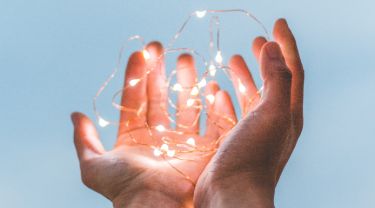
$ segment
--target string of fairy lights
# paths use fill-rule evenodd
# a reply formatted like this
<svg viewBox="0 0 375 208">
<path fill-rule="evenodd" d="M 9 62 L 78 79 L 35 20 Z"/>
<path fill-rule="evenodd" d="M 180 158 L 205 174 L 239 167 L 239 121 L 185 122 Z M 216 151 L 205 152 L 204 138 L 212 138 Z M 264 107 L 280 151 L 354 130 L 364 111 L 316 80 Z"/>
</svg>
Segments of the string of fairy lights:
<svg viewBox="0 0 375 208">
<path fill-rule="evenodd" d="M 135 41 L 139 43 L 144 58 L 147 62 L 151 62 L 151 57 L 149 52 L 147 51 L 145 41 L 141 36 L 137 35 L 130 37 L 121 48 L 119 54 L 117 64 L 113 71 L 97 92 L 93 100 L 93 104 L 94 110 L 99 126 L 104 127 L 111 125 L 123 125 L 127 127 L 135 126 L 131 124 L 146 111 L 146 105 L 142 104 L 136 108 L 132 108 L 116 101 L 122 95 L 125 90 L 136 86 L 142 81 L 146 79 L 149 73 L 161 66 L 162 60 L 167 54 L 176 53 L 186 53 L 191 54 L 200 59 L 204 65 L 205 70 L 202 75 L 193 86 L 184 86 L 178 82 L 172 82 L 177 73 L 177 69 L 172 70 L 165 78 L 161 92 L 165 91 L 168 93 L 161 93 L 162 99 L 168 101 L 160 103 L 160 109 L 170 122 L 176 126 L 176 128 L 171 128 L 162 124 L 151 126 L 146 122 L 134 128 L 129 128 L 125 133 L 127 138 L 137 145 L 147 146 L 155 157 L 163 158 L 167 163 L 184 177 L 192 182 L 189 176 L 188 176 L 169 162 L 170 159 L 189 160 L 214 153 L 225 134 L 230 129 L 227 126 L 233 127 L 237 122 L 229 116 L 208 110 L 207 104 L 213 104 L 215 101 L 215 95 L 205 93 L 205 88 L 208 84 L 208 80 L 215 80 L 218 71 L 220 70 L 231 80 L 237 84 L 238 91 L 243 95 L 247 95 L 247 89 L 241 80 L 231 69 L 231 68 L 223 63 L 223 55 L 220 45 L 220 19 L 219 15 L 223 13 L 232 13 L 244 15 L 257 24 L 264 33 L 263 35 L 268 39 L 269 35 L 265 27 L 257 18 L 247 11 L 240 9 L 232 9 L 230 10 L 201 10 L 191 13 L 168 43 L 162 54 L 158 57 L 151 64 L 147 64 L 147 68 L 145 73 L 139 77 L 134 78 L 125 83 L 125 86 L 114 93 L 112 97 L 112 106 L 119 111 L 135 113 L 136 117 L 131 120 L 126 120 L 114 121 L 107 119 L 99 112 L 97 101 L 121 68 L 123 55 L 126 51 L 129 43 Z M 174 44 L 184 32 L 189 22 L 195 19 L 202 19 L 209 18 L 209 56 L 208 60 L 202 55 L 192 48 L 174 48 Z M 211 121 L 211 123 L 224 132 L 216 139 L 211 142 L 202 144 L 199 140 L 200 136 L 185 130 L 197 125 L 204 111 L 206 112 L 206 119 Z M 190 124 L 182 124 L 177 121 L 168 109 L 169 108 L 175 109 L 175 116 L 188 109 L 193 109 L 197 112 L 195 117 Z M 175 104 L 171 98 L 170 93 L 180 93 L 189 94 L 185 104 Z M 133 133 L 140 130 L 146 132 L 151 142 L 141 142 Z M 251 97 L 247 96 L 246 106 L 250 106 L 259 95 L 260 97 L 261 89 L 255 96 Z M 196 157 L 190 157 L 193 152 Z"/>
</svg>

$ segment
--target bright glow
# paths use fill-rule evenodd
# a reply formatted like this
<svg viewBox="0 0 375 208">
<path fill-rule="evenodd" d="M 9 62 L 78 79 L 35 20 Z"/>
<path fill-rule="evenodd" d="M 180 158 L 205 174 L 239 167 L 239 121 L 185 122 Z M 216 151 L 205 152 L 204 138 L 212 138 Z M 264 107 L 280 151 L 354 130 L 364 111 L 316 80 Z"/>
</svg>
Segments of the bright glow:
<svg viewBox="0 0 375 208">
<path fill-rule="evenodd" d="M 188 144 L 192 146 L 195 146 L 196 145 L 195 140 L 195 139 L 191 137 L 192 138 L 188 138 L 186 142 Z"/>
<path fill-rule="evenodd" d="M 209 68 L 209 72 L 212 77 L 215 76 L 216 72 L 216 67 L 212 64 L 210 64 Z"/>
<path fill-rule="evenodd" d="M 169 146 L 168 145 L 164 143 L 164 144 L 161 145 L 160 150 L 164 152 L 167 152 L 169 150 Z"/>
<path fill-rule="evenodd" d="M 205 78 L 204 78 L 198 83 L 198 87 L 201 88 L 205 87 L 207 83 Z"/>
<path fill-rule="evenodd" d="M 145 60 L 149 60 L 150 58 L 151 57 L 149 52 L 145 49 L 142 51 L 143 55 L 143 56 Z"/>
<path fill-rule="evenodd" d="M 207 94 L 209 95 L 206 95 L 206 99 L 208 100 L 210 104 L 213 104 L 215 100 L 215 96 L 211 94 Z"/>
<path fill-rule="evenodd" d="M 133 79 L 129 81 L 129 85 L 132 86 L 134 86 L 140 82 L 140 79 Z"/>
<path fill-rule="evenodd" d="M 105 127 L 109 125 L 109 122 L 100 117 L 98 119 L 98 123 L 101 127 Z"/>
<path fill-rule="evenodd" d="M 158 157 L 163 154 L 162 153 L 158 148 L 155 148 L 153 152 L 154 156 Z"/>
<path fill-rule="evenodd" d="M 169 157 L 173 157 L 174 156 L 176 151 L 174 150 L 168 150 L 167 153 L 168 158 Z"/>
<path fill-rule="evenodd" d="M 196 11 L 195 13 L 198 18 L 202 18 L 206 15 L 207 11 L 208 10 L 204 10 L 200 11 Z"/>
<path fill-rule="evenodd" d="M 222 55 L 220 50 L 218 51 L 217 52 L 217 53 L 215 57 L 215 61 L 220 64 L 222 63 L 223 59 Z"/>
<path fill-rule="evenodd" d="M 246 87 L 244 86 L 240 80 L 239 81 L 239 91 L 244 94 L 246 91 Z"/>
<path fill-rule="evenodd" d="M 227 13 L 235 13 L 244 15 L 259 26 L 266 33 L 260 34 L 268 38 L 268 33 L 263 25 L 251 14 L 241 9 L 221 10 L 210 10 L 202 8 L 194 10 L 190 13 L 169 41 L 165 51 L 161 51 L 154 47 L 155 53 L 144 44 L 149 41 L 138 35 L 130 36 L 121 48 L 116 67 L 110 75 L 100 87 L 95 95 L 93 102 L 95 117 L 98 128 L 116 125 L 134 126 L 135 128 L 126 132 L 126 137 L 131 143 L 147 148 L 146 152 L 136 155 L 134 159 L 143 162 L 150 167 L 166 169 L 171 165 L 169 172 L 175 170 L 182 180 L 186 179 L 194 183 L 190 178 L 195 178 L 187 168 L 183 168 L 180 164 L 186 161 L 195 161 L 217 151 L 217 145 L 232 127 L 236 125 L 236 121 L 231 117 L 217 111 L 214 120 L 225 122 L 229 128 L 222 129 L 224 127 L 220 123 L 213 121 L 213 125 L 221 129 L 220 135 L 208 142 L 202 142 L 200 135 L 185 131 L 202 120 L 204 122 L 213 119 L 208 115 L 214 111 L 213 107 L 217 104 L 215 89 L 205 89 L 207 87 L 212 88 L 211 82 L 221 82 L 222 75 L 235 83 L 231 88 L 237 92 L 239 96 L 247 96 L 252 89 L 245 83 L 241 83 L 243 78 L 233 76 L 229 73 L 230 69 L 227 65 L 230 57 L 225 47 L 221 47 L 221 43 L 225 42 L 225 38 L 221 34 L 224 24 L 219 24 Z M 171 123 L 170 125 L 160 121 L 152 124 L 142 119 L 147 113 L 147 101 L 139 103 L 136 107 L 120 102 L 122 89 L 112 92 L 109 83 L 116 82 L 125 54 L 130 53 L 127 46 L 135 46 L 132 41 L 137 41 L 138 48 L 130 47 L 138 51 L 139 58 L 146 64 L 145 69 L 137 75 L 128 77 L 124 83 L 126 88 L 133 89 L 138 93 L 137 88 L 144 84 L 146 77 L 156 72 L 160 67 L 164 67 L 163 58 L 171 53 L 175 54 L 188 53 L 199 59 L 202 68 L 198 70 L 199 77 L 193 79 L 191 84 L 185 85 L 186 77 L 178 77 L 179 72 L 177 67 L 167 64 L 166 74 L 163 73 L 163 78 L 160 83 L 159 89 L 154 89 L 160 94 L 157 98 L 164 102 L 156 107 L 160 114 Z M 182 48 L 178 47 L 180 41 L 180 37 L 184 37 L 189 28 L 198 34 L 202 31 L 208 32 L 205 51 L 199 51 L 187 44 Z M 123 121 L 113 120 L 101 112 L 102 105 L 97 101 L 106 99 L 110 105 L 120 112 L 125 111 L 134 114 L 133 118 L 128 118 Z M 183 125 L 178 123 L 179 117 L 183 116 L 185 110 L 195 110 L 197 115 L 193 116 L 193 122 Z M 206 30 L 195 31 L 191 26 L 192 21 L 205 21 Z M 254 98 L 235 103 L 238 105 L 248 106 L 253 104 Z M 255 97 L 262 96 L 260 88 Z M 165 159 L 168 164 L 157 164 Z M 181 93 L 183 98 L 182 102 L 178 98 Z M 158 56 L 155 51 L 161 52 Z M 152 142 L 146 142 L 142 140 L 149 140 Z M 241 28 L 241 25 L 234 25 Z M 152 156 L 150 158 L 144 156 Z"/>
<path fill-rule="evenodd" d="M 163 125 L 159 125 L 155 127 L 156 130 L 160 132 L 164 132 L 166 130 L 164 126 Z"/>
<path fill-rule="evenodd" d="M 194 105 L 195 101 L 194 99 L 188 99 L 187 102 L 187 106 L 190 107 Z"/>
<path fill-rule="evenodd" d="M 191 95 L 195 96 L 199 94 L 199 89 L 197 87 L 193 87 L 192 92 L 191 90 Z"/>
<path fill-rule="evenodd" d="M 182 91 L 183 90 L 182 86 L 178 83 L 176 83 L 173 87 L 172 89 L 175 91 Z"/>
</svg>

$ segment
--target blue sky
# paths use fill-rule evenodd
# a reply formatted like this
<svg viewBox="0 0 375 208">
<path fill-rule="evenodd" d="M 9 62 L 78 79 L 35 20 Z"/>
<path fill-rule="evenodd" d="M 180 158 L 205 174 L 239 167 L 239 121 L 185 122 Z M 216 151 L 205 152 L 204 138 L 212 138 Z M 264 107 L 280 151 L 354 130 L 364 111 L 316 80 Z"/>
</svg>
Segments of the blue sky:
<svg viewBox="0 0 375 208">
<path fill-rule="evenodd" d="M 306 73 L 305 100 L 305 126 L 302 136 L 277 188 L 276 207 L 321 207 L 362 208 L 375 207 L 375 171 L 374 162 L 375 130 L 374 125 L 375 109 L 375 51 L 374 2 L 369 0 L 298 1 L 294 0 L 276 1 L 267 0 L 257 1 L 238 0 L 234 1 L 162 0 L 153 1 L 139 0 L 88 1 L 64 0 L 0 0 L 0 127 L 0 207 L 73 207 L 111 207 L 110 202 L 84 186 L 80 180 L 78 163 L 72 141 L 72 128 L 69 116 L 72 111 L 83 111 L 93 118 L 92 98 L 97 89 L 114 65 L 118 50 L 123 40 L 134 33 L 141 34 L 148 40 L 156 39 L 166 42 L 189 13 L 198 9 L 213 8 L 222 9 L 241 8 L 252 11 L 271 31 L 274 20 L 280 17 L 287 18 L 298 42 Z M 109 148 L 115 138 L 110 131 L 104 130 L 104 143 Z M 247 23 L 239 21 L 238 25 Z"/>
</svg>

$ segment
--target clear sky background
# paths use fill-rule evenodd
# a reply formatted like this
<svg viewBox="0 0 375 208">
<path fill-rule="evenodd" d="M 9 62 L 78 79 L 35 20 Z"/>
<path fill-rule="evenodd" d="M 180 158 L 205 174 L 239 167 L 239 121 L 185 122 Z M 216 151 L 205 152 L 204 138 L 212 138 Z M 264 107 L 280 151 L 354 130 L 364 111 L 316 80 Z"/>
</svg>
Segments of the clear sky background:
<svg viewBox="0 0 375 208">
<path fill-rule="evenodd" d="M 0 0 L 0 197 L 0 207 L 22 208 L 27 207 L 34 208 L 53 207 L 58 208 L 111 207 L 111 202 L 85 187 L 80 180 L 79 168 L 72 140 L 72 127 L 69 116 L 72 111 L 83 111 L 93 118 L 92 97 L 114 65 L 119 47 L 125 38 L 135 33 L 141 34 L 149 40 L 156 39 L 167 41 L 188 14 L 196 9 L 215 8 L 221 9 L 240 8 L 251 11 L 264 22 L 267 28 L 271 31 L 275 18 L 286 17 L 298 41 L 306 73 L 305 102 L 305 127 L 299 142 L 283 174 L 276 192 L 276 207 L 334 208 L 366 208 L 375 207 L 375 128 L 374 124 L 375 112 L 375 26 L 374 2 L 370 0 L 297 0 L 274 1 L 270 0 L 249 1 L 245 0 L 228 1 L 148 0 L 115 0 L 111 1 L 85 0 Z M 104 138 L 107 148 L 113 143 L 113 138 Z M 246 22 L 234 22 L 240 26 Z"/>
</svg>

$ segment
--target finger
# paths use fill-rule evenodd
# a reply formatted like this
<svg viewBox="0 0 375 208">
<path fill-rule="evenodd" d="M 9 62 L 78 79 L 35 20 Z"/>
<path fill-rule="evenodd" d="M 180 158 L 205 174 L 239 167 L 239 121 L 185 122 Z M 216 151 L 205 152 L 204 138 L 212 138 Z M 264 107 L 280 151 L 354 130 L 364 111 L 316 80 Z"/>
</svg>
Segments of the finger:
<svg viewBox="0 0 375 208">
<path fill-rule="evenodd" d="M 177 82 L 181 85 L 183 89 L 190 89 L 179 92 L 178 99 L 178 104 L 177 109 L 178 107 L 177 122 L 177 129 L 182 131 L 195 133 L 199 134 L 199 118 L 198 120 L 199 109 L 197 108 L 198 102 L 195 102 L 191 107 L 189 101 L 194 100 L 198 97 L 194 90 L 194 86 L 197 81 L 197 73 L 194 64 L 194 60 L 192 56 L 188 54 L 183 54 L 178 58 L 177 65 Z"/>
<path fill-rule="evenodd" d="M 234 107 L 229 94 L 226 91 L 220 90 L 215 95 L 214 109 L 215 117 L 215 124 L 219 131 L 220 136 L 221 135 L 225 133 L 233 127 L 237 122 L 237 120 Z"/>
<path fill-rule="evenodd" d="M 261 61 L 261 73 L 264 83 L 264 88 L 262 100 L 267 104 L 284 112 L 288 111 L 289 113 L 290 107 L 291 76 L 291 74 L 289 70 L 286 65 L 285 61 L 278 44 L 274 42 L 269 42 L 264 45 L 261 51 L 260 59 Z"/>
<path fill-rule="evenodd" d="M 80 161 L 85 161 L 100 155 L 105 152 L 104 148 L 99 139 L 94 125 L 89 118 L 88 118 L 83 114 L 75 112 L 71 116 L 74 127 L 74 141 L 78 157 Z"/>
<path fill-rule="evenodd" d="M 141 52 L 135 52 L 130 56 L 127 67 L 125 75 L 124 89 L 123 91 L 121 105 L 123 108 L 120 113 L 119 138 L 127 131 L 142 125 L 146 122 L 147 96 L 147 79 L 143 79 L 146 73 L 146 65 L 145 60 Z"/>
<path fill-rule="evenodd" d="M 166 97 L 167 93 L 165 83 L 165 70 L 163 56 L 163 49 L 162 45 L 158 42 L 152 42 L 147 45 L 147 50 L 150 55 L 150 59 L 146 62 L 152 71 L 148 74 L 147 81 L 147 92 L 148 100 L 147 121 L 150 126 L 164 125 L 165 127 L 169 127 L 169 122 L 167 112 L 167 101 Z"/>
<path fill-rule="evenodd" d="M 214 81 L 210 81 L 206 86 L 205 92 L 206 104 L 206 114 L 207 112 L 206 127 L 205 138 L 209 138 L 209 140 L 213 140 L 218 138 L 219 134 L 219 130 L 215 124 L 212 119 L 215 117 L 214 112 L 215 95 L 220 89 L 219 85 Z"/>
<path fill-rule="evenodd" d="M 250 72 L 243 57 L 239 55 L 235 55 L 230 59 L 229 66 L 231 68 L 230 73 L 238 101 L 240 105 L 242 116 L 246 114 L 254 105 L 250 105 L 255 103 L 254 100 L 258 100 L 259 96 L 257 92 L 257 88 Z"/>
<path fill-rule="evenodd" d="M 291 103 L 291 107 L 293 114 L 297 120 L 297 122 L 300 126 L 299 129 L 302 130 L 303 110 L 303 99 L 304 77 L 304 71 L 302 63 L 299 54 L 296 42 L 294 37 L 285 19 L 279 19 L 275 24 L 274 30 L 274 34 L 275 40 L 279 43 L 282 52 L 285 58 L 286 63 L 288 67 L 292 73 L 292 80 Z"/>
<path fill-rule="evenodd" d="M 253 53 L 256 58 L 259 64 L 260 53 L 261 49 L 266 42 L 267 44 L 267 40 L 264 37 L 260 36 L 256 38 L 255 38 L 252 45 L 252 49 Z"/>
</svg>

